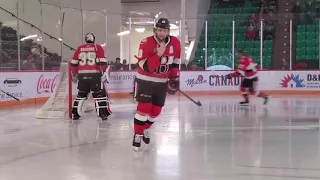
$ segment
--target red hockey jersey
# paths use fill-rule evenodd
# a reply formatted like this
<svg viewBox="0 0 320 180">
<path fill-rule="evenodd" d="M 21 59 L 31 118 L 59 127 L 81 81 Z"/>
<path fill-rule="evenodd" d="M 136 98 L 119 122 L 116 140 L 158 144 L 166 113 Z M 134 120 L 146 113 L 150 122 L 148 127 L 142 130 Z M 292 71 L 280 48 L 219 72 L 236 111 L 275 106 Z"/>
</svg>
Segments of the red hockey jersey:
<svg viewBox="0 0 320 180">
<path fill-rule="evenodd" d="M 168 36 L 165 41 L 166 45 L 166 49 L 161 57 L 158 56 L 156 48 L 158 47 L 160 43 L 156 37 L 157 36 L 151 36 L 141 41 L 139 49 L 138 60 L 138 65 L 137 78 L 143 80 L 154 82 L 158 82 L 162 83 L 167 82 L 168 78 L 173 77 L 179 77 L 179 68 L 181 48 L 180 41 L 176 37 L 172 36 Z"/>
<path fill-rule="evenodd" d="M 103 72 L 106 70 L 107 66 L 107 62 L 106 57 L 105 57 L 103 48 L 100 45 L 96 44 L 85 44 L 78 47 L 71 61 L 71 71 L 73 75 L 77 74 L 77 73 L 81 74 L 86 73 L 98 73 Z"/>
<path fill-rule="evenodd" d="M 239 64 L 237 68 L 236 72 L 243 76 L 247 79 L 252 79 L 258 76 L 258 71 L 256 67 L 257 67 L 257 65 L 251 57 L 247 56 L 243 56 L 240 60 Z"/>
</svg>

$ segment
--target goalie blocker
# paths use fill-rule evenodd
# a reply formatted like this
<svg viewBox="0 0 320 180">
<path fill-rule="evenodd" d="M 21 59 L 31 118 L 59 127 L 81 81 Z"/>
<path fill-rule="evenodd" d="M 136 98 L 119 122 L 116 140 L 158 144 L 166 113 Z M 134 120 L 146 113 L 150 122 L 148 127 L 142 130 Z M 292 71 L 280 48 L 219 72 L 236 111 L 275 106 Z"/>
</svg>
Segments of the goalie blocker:
<svg viewBox="0 0 320 180">
<path fill-rule="evenodd" d="M 92 91 L 92 95 L 94 99 L 95 103 L 96 112 L 103 120 L 107 120 L 107 117 L 112 114 L 110 110 L 109 103 L 104 83 L 108 81 L 108 76 L 107 61 L 102 47 L 98 44 L 94 44 L 95 40 L 95 36 L 91 33 L 88 33 L 85 38 L 86 44 L 79 46 L 76 51 L 71 62 L 71 72 L 73 77 L 78 76 L 78 88 L 79 92 L 73 104 L 72 111 L 72 118 L 75 120 L 81 118 L 79 117 L 83 115 L 82 108 L 85 105 L 88 98 L 88 94 Z"/>
</svg>

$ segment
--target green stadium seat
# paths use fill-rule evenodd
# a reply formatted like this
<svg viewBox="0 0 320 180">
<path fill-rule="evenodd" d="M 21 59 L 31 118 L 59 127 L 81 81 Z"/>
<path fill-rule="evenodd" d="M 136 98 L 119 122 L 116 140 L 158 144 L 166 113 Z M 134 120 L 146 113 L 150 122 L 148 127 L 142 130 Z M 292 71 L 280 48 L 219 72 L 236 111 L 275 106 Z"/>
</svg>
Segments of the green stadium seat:
<svg viewBox="0 0 320 180">
<path fill-rule="evenodd" d="M 255 59 L 259 59 L 260 55 L 260 41 L 246 41 L 246 33 L 248 28 L 246 24 L 248 21 L 249 17 L 252 13 L 257 11 L 259 6 L 259 0 L 245 0 L 244 7 L 234 7 L 234 5 L 228 5 L 224 8 L 217 7 L 215 3 L 211 3 L 208 13 L 211 14 L 216 14 L 208 16 L 208 57 L 209 63 L 212 59 L 216 58 L 218 64 L 230 65 L 231 67 L 232 63 L 230 57 L 230 53 L 232 53 L 232 31 L 233 33 L 232 25 L 232 21 L 235 20 L 235 49 L 244 49 L 248 54 L 253 56 Z M 264 44 L 263 48 L 264 60 L 263 64 L 269 68 L 271 67 L 272 63 L 271 59 L 272 53 L 273 41 L 264 41 L 263 44 Z M 202 30 L 199 43 L 195 54 L 196 61 L 199 65 L 203 65 L 204 53 L 203 49 L 205 42 L 205 32 L 206 31 Z M 311 32 L 315 31 L 307 30 L 311 33 L 302 40 L 300 40 L 300 45 L 303 45 L 305 48 L 306 40 L 316 36 L 317 35 Z M 310 56 L 314 56 L 314 51 L 309 50 Z M 303 26 L 304 30 L 306 28 Z"/>
</svg>

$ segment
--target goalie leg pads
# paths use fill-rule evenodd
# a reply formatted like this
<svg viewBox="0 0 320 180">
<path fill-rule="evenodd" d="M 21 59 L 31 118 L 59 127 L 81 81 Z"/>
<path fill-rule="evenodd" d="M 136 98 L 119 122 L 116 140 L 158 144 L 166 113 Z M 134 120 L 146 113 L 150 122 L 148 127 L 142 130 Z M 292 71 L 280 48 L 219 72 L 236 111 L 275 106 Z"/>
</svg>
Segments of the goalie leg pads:
<svg viewBox="0 0 320 180">
<path fill-rule="evenodd" d="M 72 113 L 74 117 L 74 119 L 76 119 L 84 115 L 83 111 L 84 113 L 83 107 L 85 106 L 88 99 L 88 93 L 80 91 L 79 91 L 77 96 L 75 100 L 74 101 L 72 109 Z"/>
<path fill-rule="evenodd" d="M 112 114 L 112 113 L 110 109 L 109 103 L 109 99 L 107 98 L 105 90 L 100 90 L 100 91 L 92 93 L 92 95 L 95 101 L 95 105 L 97 114 L 99 117 L 103 118 Z"/>
</svg>

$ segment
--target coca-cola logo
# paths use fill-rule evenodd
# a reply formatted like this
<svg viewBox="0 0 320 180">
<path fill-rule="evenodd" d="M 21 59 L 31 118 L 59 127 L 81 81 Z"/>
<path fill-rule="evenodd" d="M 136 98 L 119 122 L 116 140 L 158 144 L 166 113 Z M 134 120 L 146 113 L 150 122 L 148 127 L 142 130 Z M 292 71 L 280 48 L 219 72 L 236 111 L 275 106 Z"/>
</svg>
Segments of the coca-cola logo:
<svg viewBox="0 0 320 180">
<path fill-rule="evenodd" d="M 39 77 L 37 85 L 37 90 L 38 94 L 47 93 L 53 93 L 54 89 L 55 88 L 58 76 L 57 74 L 54 78 L 46 78 L 43 74 Z"/>
</svg>

